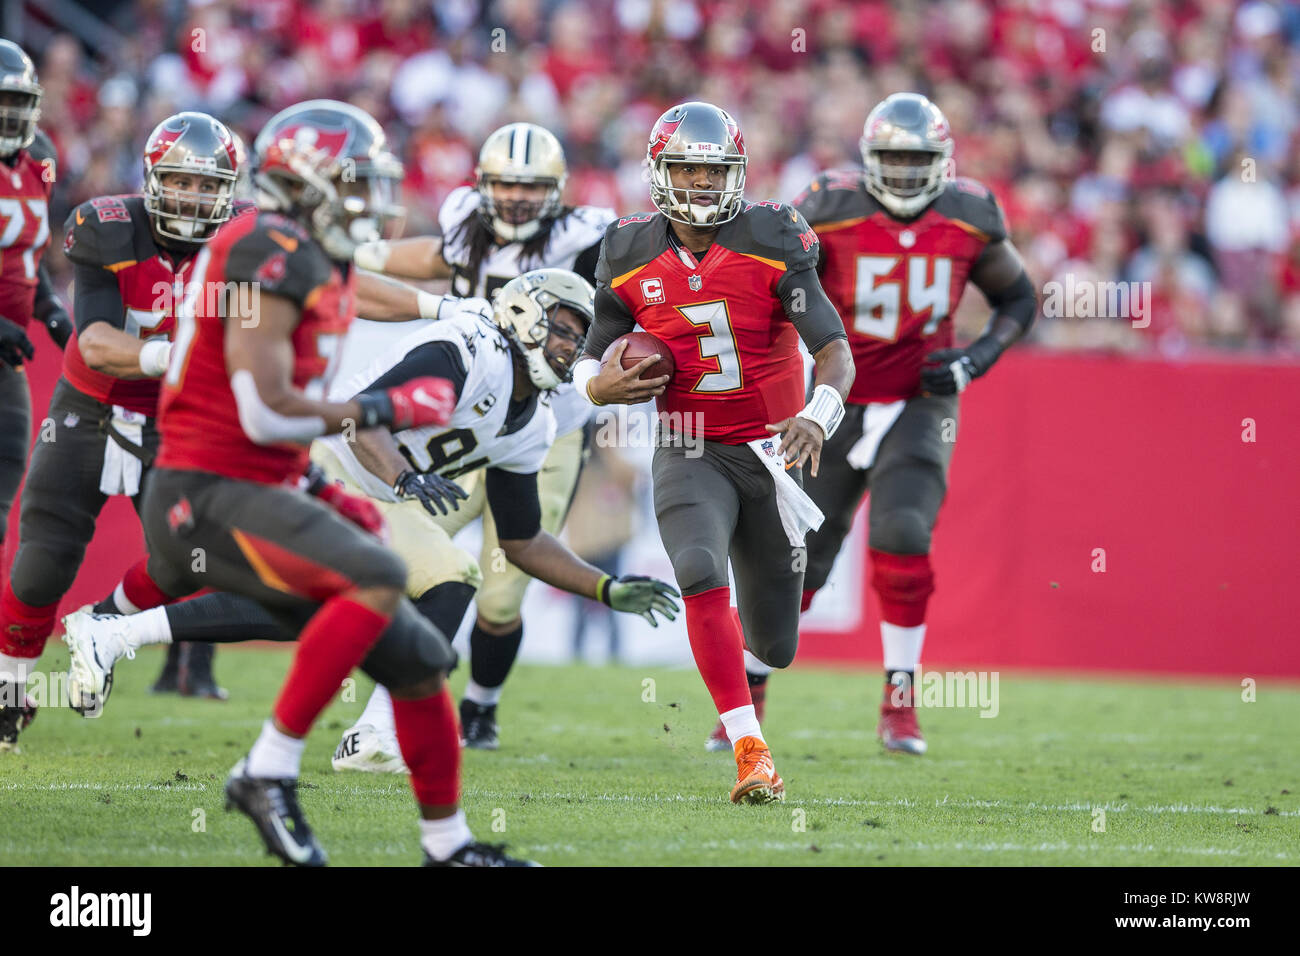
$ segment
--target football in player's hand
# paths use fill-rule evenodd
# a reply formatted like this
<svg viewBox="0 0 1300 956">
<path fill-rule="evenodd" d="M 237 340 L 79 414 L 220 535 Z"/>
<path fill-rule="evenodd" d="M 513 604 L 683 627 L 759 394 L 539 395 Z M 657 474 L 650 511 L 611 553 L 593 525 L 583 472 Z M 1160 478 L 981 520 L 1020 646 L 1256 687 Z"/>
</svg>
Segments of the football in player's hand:
<svg viewBox="0 0 1300 956">
<path fill-rule="evenodd" d="M 650 366 L 639 375 L 642 380 L 674 375 L 675 366 L 671 352 L 659 339 L 650 333 L 641 331 L 630 333 L 615 340 L 602 356 L 602 364 L 610 360 L 620 342 L 626 341 L 628 344 L 621 357 L 621 364 L 624 370 L 629 370 L 645 359 L 658 355 L 660 360 Z"/>
</svg>

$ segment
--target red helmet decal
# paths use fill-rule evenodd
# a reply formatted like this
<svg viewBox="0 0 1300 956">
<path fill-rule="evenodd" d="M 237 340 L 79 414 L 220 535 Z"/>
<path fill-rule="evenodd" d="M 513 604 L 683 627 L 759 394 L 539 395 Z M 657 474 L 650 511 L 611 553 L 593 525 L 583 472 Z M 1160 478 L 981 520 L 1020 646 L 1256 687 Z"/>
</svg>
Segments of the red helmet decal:
<svg viewBox="0 0 1300 956">
<path fill-rule="evenodd" d="M 178 141 L 188 128 L 188 124 L 184 121 L 179 121 L 175 128 L 165 127 L 159 130 L 156 135 L 147 146 L 145 152 L 145 158 L 149 167 L 156 165 L 161 161 L 174 144 Z"/>
<path fill-rule="evenodd" d="M 728 131 L 734 143 L 738 153 L 743 157 L 745 154 L 745 147 L 742 135 L 737 124 L 728 115 L 727 122 Z"/>
<path fill-rule="evenodd" d="M 324 152 L 330 159 L 339 159 L 349 139 L 349 130 L 343 127 L 326 127 L 313 123 L 305 122 L 289 126 L 280 131 L 272 148 L 285 139 L 292 140 L 296 143 Z"/>
<path fill-rule="evenodd" d="M 649 149 L 649 156 L 652 161 L 656 159 L 666 146 L 685 117 L 683 116 L 675 120 L 661 120 L 652 131 Z"/>
</svg>

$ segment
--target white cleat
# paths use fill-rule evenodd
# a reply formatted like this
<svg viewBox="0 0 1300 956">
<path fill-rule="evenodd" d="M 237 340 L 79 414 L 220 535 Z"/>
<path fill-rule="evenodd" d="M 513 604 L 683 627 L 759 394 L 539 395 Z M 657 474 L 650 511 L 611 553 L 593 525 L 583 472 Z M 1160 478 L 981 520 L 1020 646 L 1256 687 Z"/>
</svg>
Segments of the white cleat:
<svg viewBox="0 0 1300 956">
<path fill-rule="evenodd" d="M 111 691 L 114 664 L 123 657 L 134 658 L 135 653 L 126 640 L 126 618 L 121 615 L 97 615 L 91 612 L 91 605 L 86 605 L 62 619 L 65 629 L 63 640 L 69 648 L 71 657 L 68 679 L 68 697 L 70 706 L 84 717 L 99 717 Z"/>
<path fill-rule="evenodd" d="M 407 773 L 408 769 L 403 760 L 395 734 L 391 732 L 383 733 L 370 724 L 360 724 L 346 731 L 332 758 L 332 766 L 337 771 L 355 771 L 377 773 Z"/>
</svg>

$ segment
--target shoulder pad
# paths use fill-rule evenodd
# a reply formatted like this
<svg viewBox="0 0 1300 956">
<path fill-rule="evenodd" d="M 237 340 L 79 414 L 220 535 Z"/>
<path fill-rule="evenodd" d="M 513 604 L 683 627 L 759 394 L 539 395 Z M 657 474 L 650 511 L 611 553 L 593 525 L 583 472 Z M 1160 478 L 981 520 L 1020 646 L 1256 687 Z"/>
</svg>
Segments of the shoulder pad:
<svg viewBox="0 0 1300 956">
<path fill-rule="evenodd" d="M 154 247 L 148 219 L 143 206 L 143 197 L 136 195 L 119 195 L 93 198 L 75 207 L 65 223 L 65 254 L 75 263 L 105 267 L 138 259 Z"/>
<path fill-rule="evenodd" d="M 818 238 L 803 215 L 791 205 L 773 200 L 758 202 L 746 202 L 740 215 L 723 226 L 718 233 L 717 241 L 732 251 L 782 263 L 786 272 L 794 272 L 815 266 L 819 253 Z"/>
<path fill-rule="evenodd" d="M 612 220 L 606 229 L 596 270 L 597 284 L 609 285 L 612 280 L 652 261 L 668 248 L 668 237 L 666 220 L 659 212 L 632 215 Z"/>
<path fill-rule="evenodd" d="M 952 220 L 963 223 L 985 237 L 987 242 L 996 242 L 1007 238 L 1007 230 L 1002 211 L 994 195 L 986 186 L 973 179 L 959 178 L 949 182 L 931 208 L 936 212 Z"/>
<path fill-rule="evenodd" d="M 45 132 L 38 128 L 32 143 L 27 148 L 27 154 L 38 162 L 43 162 L 47 160 L 52 160 L 57 163 L 57 153 L 53 143 Z"/>
<path fill-rule="evenodd" d="M 288 298 L 302 305 L 313 290 L 329 281 L 334 267 L 324 252 L 299 223 L 280 214 L 263 212 L 246 232 L 234 239 L 229 250 L 226 266 L 226 279 L 236 282 L 255 282 L 266 292 Z"/>
<path fill-rule="evenodd" d="M 793 201 L 793 205 L 799 210 L 814 228 L 821 224 L 840 221 L 869 215 L 875 211 L 875 204 L 863 185 L 863 170 L 855 168 L 824 171 Z"/>
</svg>

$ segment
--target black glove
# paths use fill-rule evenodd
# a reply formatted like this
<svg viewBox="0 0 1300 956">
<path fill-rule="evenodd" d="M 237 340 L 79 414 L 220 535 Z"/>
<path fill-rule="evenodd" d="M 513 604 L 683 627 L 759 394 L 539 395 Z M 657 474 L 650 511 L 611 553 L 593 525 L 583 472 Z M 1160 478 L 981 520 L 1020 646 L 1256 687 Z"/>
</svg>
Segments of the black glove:
<svg viewBox="0 0 1300 956">
<path fill-rule="evenodd" d="M 614 610 L 639 614 L 653 626 L 659 626 L 653 612 L 658 611 L 667 620 L 675 620 L 679 607 L 673 598 L 681 596 L 676 590 L 665 582 L 651 577 L 639 575 L 626 575 L 615 579 L 606 574 L 598 584 L 598 599 Z"/>
<path fill-rule="evenodd" d="M 976 341 L 968 348 L 952 348 L 940 350 L 927 355 L 920 374 L 922 391 L 932 395 L 946 395 L 959 394 L 976 378 L 986 373 L 1001 353 L 1001 348 L 996 341 L 986 337 Z"/>
<path fill-rule="evenodd" d="M 51 339 L 61 350 L 65 348 L 74 330 L 74 325 L 67 312 L 61 307 L 57 307 L 49 312 L 43 319 L 46 328 Z"/>
<path fill-rule="evenodd" d="M 0 361 L 16 368 L 22 364 L 24 357 L 29 360 L 34 357 L 34 349 L 32 344 L 22 328 L 7 318 L 0 317 Z"/>
<path fill-rule="evenodd" d="M 453 481 L 433 473 L 419 473 L 406 469 L 398 477 L 393 486 L 393 492 L 400 498 L 413 498 L 418 499 L 427 512 L 436 517 L 448 514 L 450 510 L 459 510 L 459 501 L 468 499 L 468 494 Z"/>
</svg>

